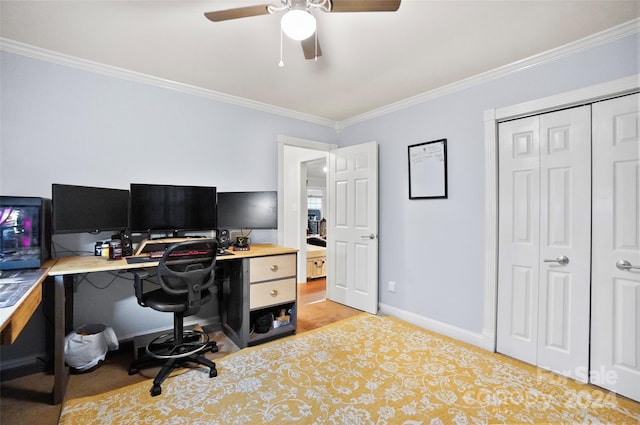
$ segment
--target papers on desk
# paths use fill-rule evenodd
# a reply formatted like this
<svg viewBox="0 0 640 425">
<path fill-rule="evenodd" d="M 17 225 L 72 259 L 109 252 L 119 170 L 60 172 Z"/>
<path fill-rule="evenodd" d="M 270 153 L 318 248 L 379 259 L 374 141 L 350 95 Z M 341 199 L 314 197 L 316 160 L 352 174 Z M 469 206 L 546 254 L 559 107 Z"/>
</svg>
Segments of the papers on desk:
<svg viewBox="0 0 640 425">
<path fill-rule="evenodd" d="M 36 284 L 45 272 L 45 269 L 27 269 L 23 270 L 16 270 L 0 271 L 0 308 L 12 307 L 24 294 L 28 292 L 31 287 Z"/>
</svg>

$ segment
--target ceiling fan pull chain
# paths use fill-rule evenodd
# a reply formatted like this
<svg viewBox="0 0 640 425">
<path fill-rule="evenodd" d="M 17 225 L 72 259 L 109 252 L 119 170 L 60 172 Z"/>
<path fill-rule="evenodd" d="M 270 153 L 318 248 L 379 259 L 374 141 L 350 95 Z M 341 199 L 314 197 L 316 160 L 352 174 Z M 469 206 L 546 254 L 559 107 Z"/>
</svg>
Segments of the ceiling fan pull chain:
<svg viewBox="0 0 640 425">
<path fill-rule="evenodd" d="M 281 27 L 280 36 L 280 56 L 279 67 L 284 67 L 283 56 L 283 32 Z"/>
</svg>

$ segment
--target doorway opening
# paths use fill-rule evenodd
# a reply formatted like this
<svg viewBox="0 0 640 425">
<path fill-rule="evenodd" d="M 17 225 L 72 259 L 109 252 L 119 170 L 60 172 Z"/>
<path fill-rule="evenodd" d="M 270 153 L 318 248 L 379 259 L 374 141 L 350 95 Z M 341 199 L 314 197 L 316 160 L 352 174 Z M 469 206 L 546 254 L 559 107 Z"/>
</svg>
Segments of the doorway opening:
<svg viewBox="0 0 640 425">
<path fill-rule="evenodd" d="M 305 162 L 303 167 L 306 171 L 306 201 L 307 221 L 303 225 L 306 236 L 306 282 L 301 289 L 302 297 L 301 303 L 312 303 L 324 301 L 326 297 L 327 246 L 326 217 L 328 212 L 326 191 L 327 175 L 327 159 L 325 157 Z"/>
<path fill-rule="evenodd" d="M 370 142 L 339 148 L 334 145 L 287 137 L 279 135 L 278 204 L 278 244 L 298 249 L 297 283 L 307 282 L 307 233 L 303 223 L 308 221 L 306 181 L 306 162 L 325 157 L 328 165 L 327 192 L 327 271 L 326 298 L 374 314 L 378 311 L 378 143 Z"/>
<path fill-rule="evenodd" d="M 312 206 L 317 206 L 317 202 L 321 203 L 319 210 L 322 217 L 318 217 L 318 222 L 323 218 L 329 219 L 328 215 L 328 192 L 326 188 L 326 174 L 323 170 L 327 163 L 329 153 L 331 149 L 335 149 L 335 145 L 283 136 L 278 136 L 280 162 L 279 167 L 278 210 L 278 244 L 298 249 L 297 283 L 302 284 L 307 283 L 308 247 L 314 250 L 319 247 L 308 243 L 311 236 L 309 213 L 309 188 L 313 197 L 320 197 L 312 201 Z M 325 252 L 327 247 L 322 247 Z"/>
</svg>

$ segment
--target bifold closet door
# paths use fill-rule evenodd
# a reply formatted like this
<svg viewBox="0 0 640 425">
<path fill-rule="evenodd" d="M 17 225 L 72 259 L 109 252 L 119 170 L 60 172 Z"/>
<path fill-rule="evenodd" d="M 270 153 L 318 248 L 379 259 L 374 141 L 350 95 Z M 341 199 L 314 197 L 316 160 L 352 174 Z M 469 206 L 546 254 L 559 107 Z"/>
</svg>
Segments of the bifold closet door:
<svg viewBox="0 0 640 425">
<path fill-rule="evenodd" d="M 499 218 L 498 313 L 497 348 L 500 352 L 546 369 L 584 381 L 589 358 L 590 242 L 591 220 L 591 140 L 590 107 L 585 106 L 499 124 Z"/>
<path fill-rule="evenodd" d="M 540 147 L 539 130 L 539 116 L 499 124 L 499 233 L 497 339 L 497 351 L 532 364 L 537 364 L 538 308 L 539 289 L 540 183 L 539 151 Z"/>
<path fill-rule="evenodd" d="M 593 236 L 591 369 L 592 383 L 640 402 L 640 95 L 636 94 L 593 104 Z"/>
</svg>

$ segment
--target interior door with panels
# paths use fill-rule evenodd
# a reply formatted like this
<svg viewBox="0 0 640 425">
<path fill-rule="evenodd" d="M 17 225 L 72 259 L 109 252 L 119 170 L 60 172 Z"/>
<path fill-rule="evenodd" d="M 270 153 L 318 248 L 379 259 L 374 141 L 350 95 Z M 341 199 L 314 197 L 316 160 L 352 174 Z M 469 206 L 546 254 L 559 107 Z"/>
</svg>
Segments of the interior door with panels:
<svg viewBox="0 0 640 425">
<path fill-rule="evenodd" d="M 538 353 L 537 365 L 585 382 L 589 358 L 589 348 L 591 236 L 591 110 L 590 105 L 542 115 L 540 119 L 541 128 L 540 171 L 541 178 L 540 231 L 540 291 Z"/>
<path fill-rule="evenodd" d="M 328 258 L 327 283 L 328 299 L 374 314 L 378 312 L 378 144 L 373 142 L 331 150 L 329 165 L 330 208 L 327 252 Z"/>
<path fill-rule="evenodd" d="M 499 127 L 499 216 L 498 316 L 497 343 L 498 351 L 546 369 L 578 379 L 584 377 L 577 372 L 588 366 L 589 331 L 590 257 L 590 107 L 586 106 L 503 123 Z"/>
<path fill-rule="evenodd" d="M 593 383 L 640 402 L 640 95 L 636 94 L 593 104 L 593 221 L 592 309 L 591 366 Z"/>
<path fill-rule="evenodd" d="M 499 229 L 498 310 L 497 345 L 498 351 L 535 365 L 537 360 L 539 253 L 539 144 L 539 117 L 532 117 L 499 124 L 499 209 L 500 225 Z"/>
</svg>

